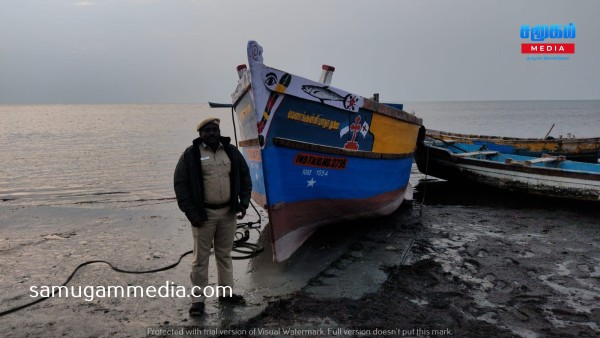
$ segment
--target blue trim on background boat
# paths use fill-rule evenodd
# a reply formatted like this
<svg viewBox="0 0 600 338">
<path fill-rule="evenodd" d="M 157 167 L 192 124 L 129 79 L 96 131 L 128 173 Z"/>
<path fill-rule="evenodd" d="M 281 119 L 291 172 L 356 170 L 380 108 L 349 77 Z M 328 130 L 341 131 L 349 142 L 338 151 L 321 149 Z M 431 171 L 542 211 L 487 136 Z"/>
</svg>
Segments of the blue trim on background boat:
<svg viewBox="0 0 600 338">
<path fill-rule="evenodd" d="M 473 143 L 474 145 L 483 146 L 490 150 L 496 151 L 507 154 L 514 154 L 516 150 L 514 146 L 506 145 L 500 145 L 493 142 L 478 141 L 474 141 Z"/>
<path fill-rule="evenodd" d="M 518 155 L 522 156 L 539 157 L 548 152 L 542 151 L 532 151 L 525 149 L 515 147 L 511 145 L 506 145 L 498 144 L 494 142 L 482 141 L 473 141 L 473 145 L 485 146 L 487 149 L 500 152 L 507 155 Z"/>
<path fill-rule="evenodd" d="M 403 110 L 403 104 L 399 103 L 383 103 L 386 105 L 399 110 Z"/>
<path fill-rule="evenodd" d="M 564 161 L 534 163 L 529 166 L 534 167 L 538 167 L 552 169 L 557 169 L 567 171 L 574 171 L 590 173 L 600 173 L 600 164 L 596 164 L 584 162 L 579 162 L 566 160 Z M 482 150 L 480 145 L 476 144 L 454 143 L 451 145 L 435 143 L 435 146 L 446 149 L 454 153 L 459 154 L 464 152 L 463 150 L 470 152 Z M 518 161 L 522 161 L 533 160 L 539 157 L 510 154 L 500 152 L 496 155 L 492 156 L 480 160 L 484 160 L 504 163 L 505 160 L 509 158 Z M 486 150 L 498 151 L 498 150 L 490 148 L 486 146 Z"/>
</svg>

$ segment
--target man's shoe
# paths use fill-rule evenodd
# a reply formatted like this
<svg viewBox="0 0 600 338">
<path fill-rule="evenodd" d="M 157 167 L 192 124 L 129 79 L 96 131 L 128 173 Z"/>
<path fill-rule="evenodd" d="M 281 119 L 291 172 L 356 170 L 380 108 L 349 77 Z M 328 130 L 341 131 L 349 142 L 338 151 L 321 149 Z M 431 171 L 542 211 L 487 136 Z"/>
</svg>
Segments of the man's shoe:
<svg viewBox="0 0 600 338">
<path fill-rule="evenodd" d="M 229 296 L 219 296 L 219 302 L 224 303 L 228 303 L 234 305 L 244 305 L 246 304 L 245 299 L 240 295 L 232 294 Z"/>
<path fill-rule="evenodd" d="M 191 307 L 189 311 L 190 318 L 191 317 L 198 317 L 203 315 L 204 314 L 205 304 L 202 302 L 194 302 Z"/>
</svg>

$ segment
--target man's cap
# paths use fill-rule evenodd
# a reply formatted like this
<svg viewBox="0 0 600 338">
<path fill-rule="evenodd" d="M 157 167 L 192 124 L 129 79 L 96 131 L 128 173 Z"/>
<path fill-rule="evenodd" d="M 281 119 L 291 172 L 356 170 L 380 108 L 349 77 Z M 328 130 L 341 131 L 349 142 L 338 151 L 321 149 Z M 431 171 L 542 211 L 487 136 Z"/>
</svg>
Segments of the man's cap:
<svg viewBox="0 0 600 338">
<path fill-rule="evenodd" d="M 199 131 L 206 125 L 212 123 L 219 125 L 220 123 L 220 119 L 218 118 L 213 117 L 209 117 L 204 120 L 200 122 L 197 126 L 197 131 Z"/>
</svg>

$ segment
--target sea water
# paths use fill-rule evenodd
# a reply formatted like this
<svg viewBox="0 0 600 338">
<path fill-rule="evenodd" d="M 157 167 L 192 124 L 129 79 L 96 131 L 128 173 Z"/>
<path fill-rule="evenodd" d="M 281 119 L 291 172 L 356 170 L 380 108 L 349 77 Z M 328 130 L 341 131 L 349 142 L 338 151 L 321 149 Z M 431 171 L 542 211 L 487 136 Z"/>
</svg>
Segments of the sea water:
<svg viewBox="0 0 600 338">
<path fill-rule="evenodd" d="M 174 105 L 141 105 L 0 105 L 0 200 L 3 205 L 50 205 L 102 207 L 108 204 L 126 207 L 132 203 L 145 204 L 173 202 L 173 172 L 178 159 L 183 151 L 198 135 L 195 129 L 197 123 L 208 116 L 220 116 L 222 135 L 235 136 L 230 109 L 212 109 L 206 104 Z M 404 102 L 404 110 L 421 117 L 426 128 L 463 133 L 523 137 L 544 137 L 553 125 L 551 136 L 558 137 L 569 133 L 578 137 L 600 137 L 600 101 L 478 101 L 474 102 Z"/>
<path fill-rule="evenodd" d="M 404 110 L 415 114 L 423 119 L 423 124 L 429 129 L 471 134 L 513 137 L 543 138 L 551 130 L 550 135 L 555 138 L 572 136 L 581 137 L 600 137 L 600 101 L 474 101 L 452 102 L 426 102 L 404 103 Z"/>
</svg>

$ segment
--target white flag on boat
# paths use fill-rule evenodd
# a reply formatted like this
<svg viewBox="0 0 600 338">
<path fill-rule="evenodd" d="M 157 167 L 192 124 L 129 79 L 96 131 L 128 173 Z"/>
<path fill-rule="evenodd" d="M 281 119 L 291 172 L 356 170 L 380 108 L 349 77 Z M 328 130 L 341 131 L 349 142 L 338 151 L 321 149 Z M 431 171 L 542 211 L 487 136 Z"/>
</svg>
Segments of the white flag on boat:
<svg viewBox="0 0 600 338">
<path fill-rule="evenodd" d="M 349 122 L 346 120 L 341 123 L 340 135 L 340 139 L 341 138 L 346 134 L 348 133 L 350 129 L 349 128 Z"/>
<path fill-rule="evenodd" d="M 362 134 L 363 138 L 365 138 L 367 133 L 368 133 L 369 129 L 369 124 L 365 121 L 362 126 L 360 133 Z"/>
</svg>

